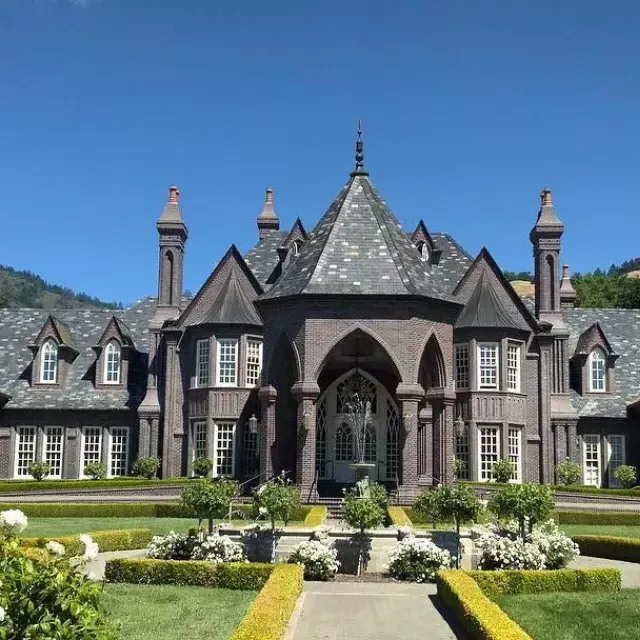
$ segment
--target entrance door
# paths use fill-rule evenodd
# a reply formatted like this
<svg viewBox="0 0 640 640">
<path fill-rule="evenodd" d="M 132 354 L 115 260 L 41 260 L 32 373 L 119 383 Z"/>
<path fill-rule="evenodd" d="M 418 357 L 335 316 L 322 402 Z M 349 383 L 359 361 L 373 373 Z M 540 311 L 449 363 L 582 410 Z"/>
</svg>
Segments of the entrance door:
<svg viewBox="0 0 640 640">
<path fill-rule="evenodd" d="M 357 458 L 357 448 L 356 437 L 347 415 L 342 414 L 335 417 L 333 437 L 335 457 L 334 470 L 334 480 L 339 483 L 355 483 L 355 471 L 350 467 Z M 379 463 L 378 446 L 381 430 L 379 425 L 380 421 L 373 417 L 366 430 L 364 446 L 364 462 L 376 465 L 368 470 L 369 479 L 375 482 L 378 478 L 378 469 Z"/>
<path fill-rule="evenodd" d="M 600 463 L 601 455 L 600 436 L 596 435 L 583 435 L 583 442 L 584 482 L 586 485 L 599 486 L 601 482 L 600 473 Z"/>
</svg>

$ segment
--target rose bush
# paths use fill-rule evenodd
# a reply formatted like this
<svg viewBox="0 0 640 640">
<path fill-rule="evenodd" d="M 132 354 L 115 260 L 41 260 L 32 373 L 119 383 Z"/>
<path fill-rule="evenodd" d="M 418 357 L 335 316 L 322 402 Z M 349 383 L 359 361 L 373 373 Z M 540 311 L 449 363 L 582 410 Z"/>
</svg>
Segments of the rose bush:
<svg viewBox="0 0 640 640">
<path fill-rule="evenodd" d="M 308 580 L 325 581 L 333 578 L 338 571 L 339 567 L 339 563 L 337 559 L 337 550 L 327 543 L 317 539 L 302 542 L 296 548 L 289 557 L 288 562 L 298 564 L 304 568 L 304 578 Z"/>
<path fill-rule="evenodd" d="M 187 560 L 191 559 L 194 549 L 198 541 L 197 537 L 184 534 L 180 534 L 172 531 L 168 534 L 163 536 L 154 536 L 146 549 L 146 556 L 149 558 L 169 560 Z"/>
<path fill-rule="evenodd" d="M 248 562 L 245 556 L 244 548 L 242 544 L 231 540 L 230 536 L 215 534 L 208 536 L 201 542 L 197 542 L 193 550 L 191 558 L 194 560 L 204 560 L 218 563 L 223 562 Z"/>
<path fill-rule="evenodd" d="M 391 576 L 398 580 L 420 582 L 418 583 L 433 581 L 436 573 L 439 569 L 450 567 L 452 563 L 452 559 L 450 553 L 434 544 L 431 540 L 418 538 L 410 535 L 399 541 L 389 557 L 388 570 Z"/>
</svg>

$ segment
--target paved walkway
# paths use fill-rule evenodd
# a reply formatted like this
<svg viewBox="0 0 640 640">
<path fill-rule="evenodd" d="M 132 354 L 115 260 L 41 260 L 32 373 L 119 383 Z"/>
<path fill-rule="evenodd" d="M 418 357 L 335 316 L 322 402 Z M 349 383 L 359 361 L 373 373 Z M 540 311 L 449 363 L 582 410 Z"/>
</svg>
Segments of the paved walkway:
<svg viewBox="0 0 640 640">
<path fill-rule="evenodd" d="M 579 569 L 584 568 L 618 568 L 621 572 L 623 588 L 640 588 L 640 564 L 615 560 L 592 557 L 585 556 L 581 556 L 569 564 L 569 568 Z"/>
<path fill-rule="evenodd" d="M 83 570 L 83 571 L 90 579 L 98 581 L 103 580 L 104 576 L 106 561 L 111 559 L 120 558 L 144 557 L 145 553 L 145 550 L 129 550 L 127 551 L 120 551 L 99 553 L 95 561 L 89 562 Z"/>
<path fill-rule="evenodd" d="M 435 606 L 432 597 L 437 592 L 434 584 L 423 585 L 406 583 L 370 583 L 310 582 L 305 584 L 304 590 L 290 623 L 285 640 L 398 640 L 453 640 L 456 636 Z"/>
</svg>

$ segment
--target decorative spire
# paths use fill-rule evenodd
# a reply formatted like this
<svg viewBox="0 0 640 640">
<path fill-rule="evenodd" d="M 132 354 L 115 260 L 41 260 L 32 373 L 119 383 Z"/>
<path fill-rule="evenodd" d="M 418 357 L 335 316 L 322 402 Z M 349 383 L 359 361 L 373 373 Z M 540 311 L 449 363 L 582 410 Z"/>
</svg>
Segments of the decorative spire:
<svg viewBox="0 0 640 640">
<path fill-rule="evenodd" d="M 563 309 L 570 309 L 574 307 L 577 294 L 571 282 L 569 271 L 569 267 L 568 263 L 563 265 L 562 277 L 560 283 L 559 291 L 561 307 Z"/>
<path fill-rule="evenodd" d="M 259 237 L 262 238 L 270 231 L 275 230 L 279 230 L 279 219 L 274 209 L 273 200 L 273 189 L 267 188 L 265 192 L 265 198 L 263 207 L 257 219 L 257 224 L 259 232 Z"/>
<path fill-rule="evenodd" d="M 361 120 L 359 117 L 357 125 L 356 150 L 355 158 L 356 162 L 355 169 L 352 173 L 351 176 L 360 175 L 368 175 L 368 173 L 364 167 L 364 153 L 363 148 L 362 133 Z"/>
</svg>

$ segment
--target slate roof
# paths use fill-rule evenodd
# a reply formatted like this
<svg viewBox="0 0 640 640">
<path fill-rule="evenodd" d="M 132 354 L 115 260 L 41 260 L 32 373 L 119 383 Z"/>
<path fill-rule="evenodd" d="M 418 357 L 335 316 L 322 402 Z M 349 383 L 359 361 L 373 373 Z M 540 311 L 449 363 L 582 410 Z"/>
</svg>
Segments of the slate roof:
<svg viewBox="0 0 640 640">
<path fill-rule="evenodd" d="M 52 311 L 39 309 L 0 309 L 0 392 L 10 395 L 11 399 L 5 406 L 5 410 L 16 408 L 53 409 L 128 409 L 137 407 L 144 396 L 146 387 L 147 326 L 155 311 L 156 299 L 149 296 L 123 310 L 85 309 L 57 309 Z M 68 327 L 79 355 L 69 367 L 66 380 L 57 388 L 29 387 L 28 375 L 32 361 L 32 354 L 28 347 L 33 342 L 50 314 Z M 92 375 L 95 368 L 96 355 L 93 348 L 98 342 L 110 320 L 114 315 L 124 323 L 137 352 L 130 369 L 129 389 L 95 389 Z"/>
<path fill-rule="evenodd" d="M 438 264 L 433 266 L 433 269 L 440 274 L 440 280 L 447 288 L 449 292 L 453 291 L 473 262 L 473 258 L 448 234 L 444 233 L 430 233 L 435 246 L 441 253 Z"/>
<path fill-rule="evenodd" d="M 591 395 L 584 397 L 572 391 L 572 404 L 581 416 L 593 416 L 626 417 L 626 407 L 640 396 L 640 309 L 597 309 L 575 308 L 563 311 L 563 318 L 570 332 L 569 345 L 569 357 L 574 355 L 581 335 L 598 321 L 614 352 L 620 355 L 615 364 L 616 394 Z"/>
<path fill-rule="evenodd" d="M 253 303 L 246 295 L 238 281 L 236 271 L 231 269 L 208 313 L 200 322 L 200 324 L 209 323 L 234 324 L 245 324 L 262 326 L 262 321 Z"/>
<path fill-rule="evenodd" d="M 302 246 L 299 256 L 286 267 L 281 277 L 262 297 L 266 299 L 300 294 L 417 295 L 453 301 L 449 286 L 441 280 L 441 274 L 421 259 L 397 220 L 366 175 L 354 174 L 343 187 L 337 197 L 315 227 L 308 241 Z"/>
<path fill-rule="evenodd" d="M 253 248 L 248 251 L 244 257 L 245 261 L 251 269 L 261 286 L 266 290 L 270 286 L 267 281 L 274 270 L 279 263 L 279 259 L 277 249 L 281 246 L 288 236 L 290 232 L 286 231 L 271 231 L 264 237 Z"/>
<path fill-rule="evenodd" d="M 472 294 L 463 310 L 460 314 L 455 324 L 456 328 L 466 328 L 470 327 L 479 328 L 520 328 L 501 302 L 493 288 L 486 278 L 483 272 Z"/>
</svg>

